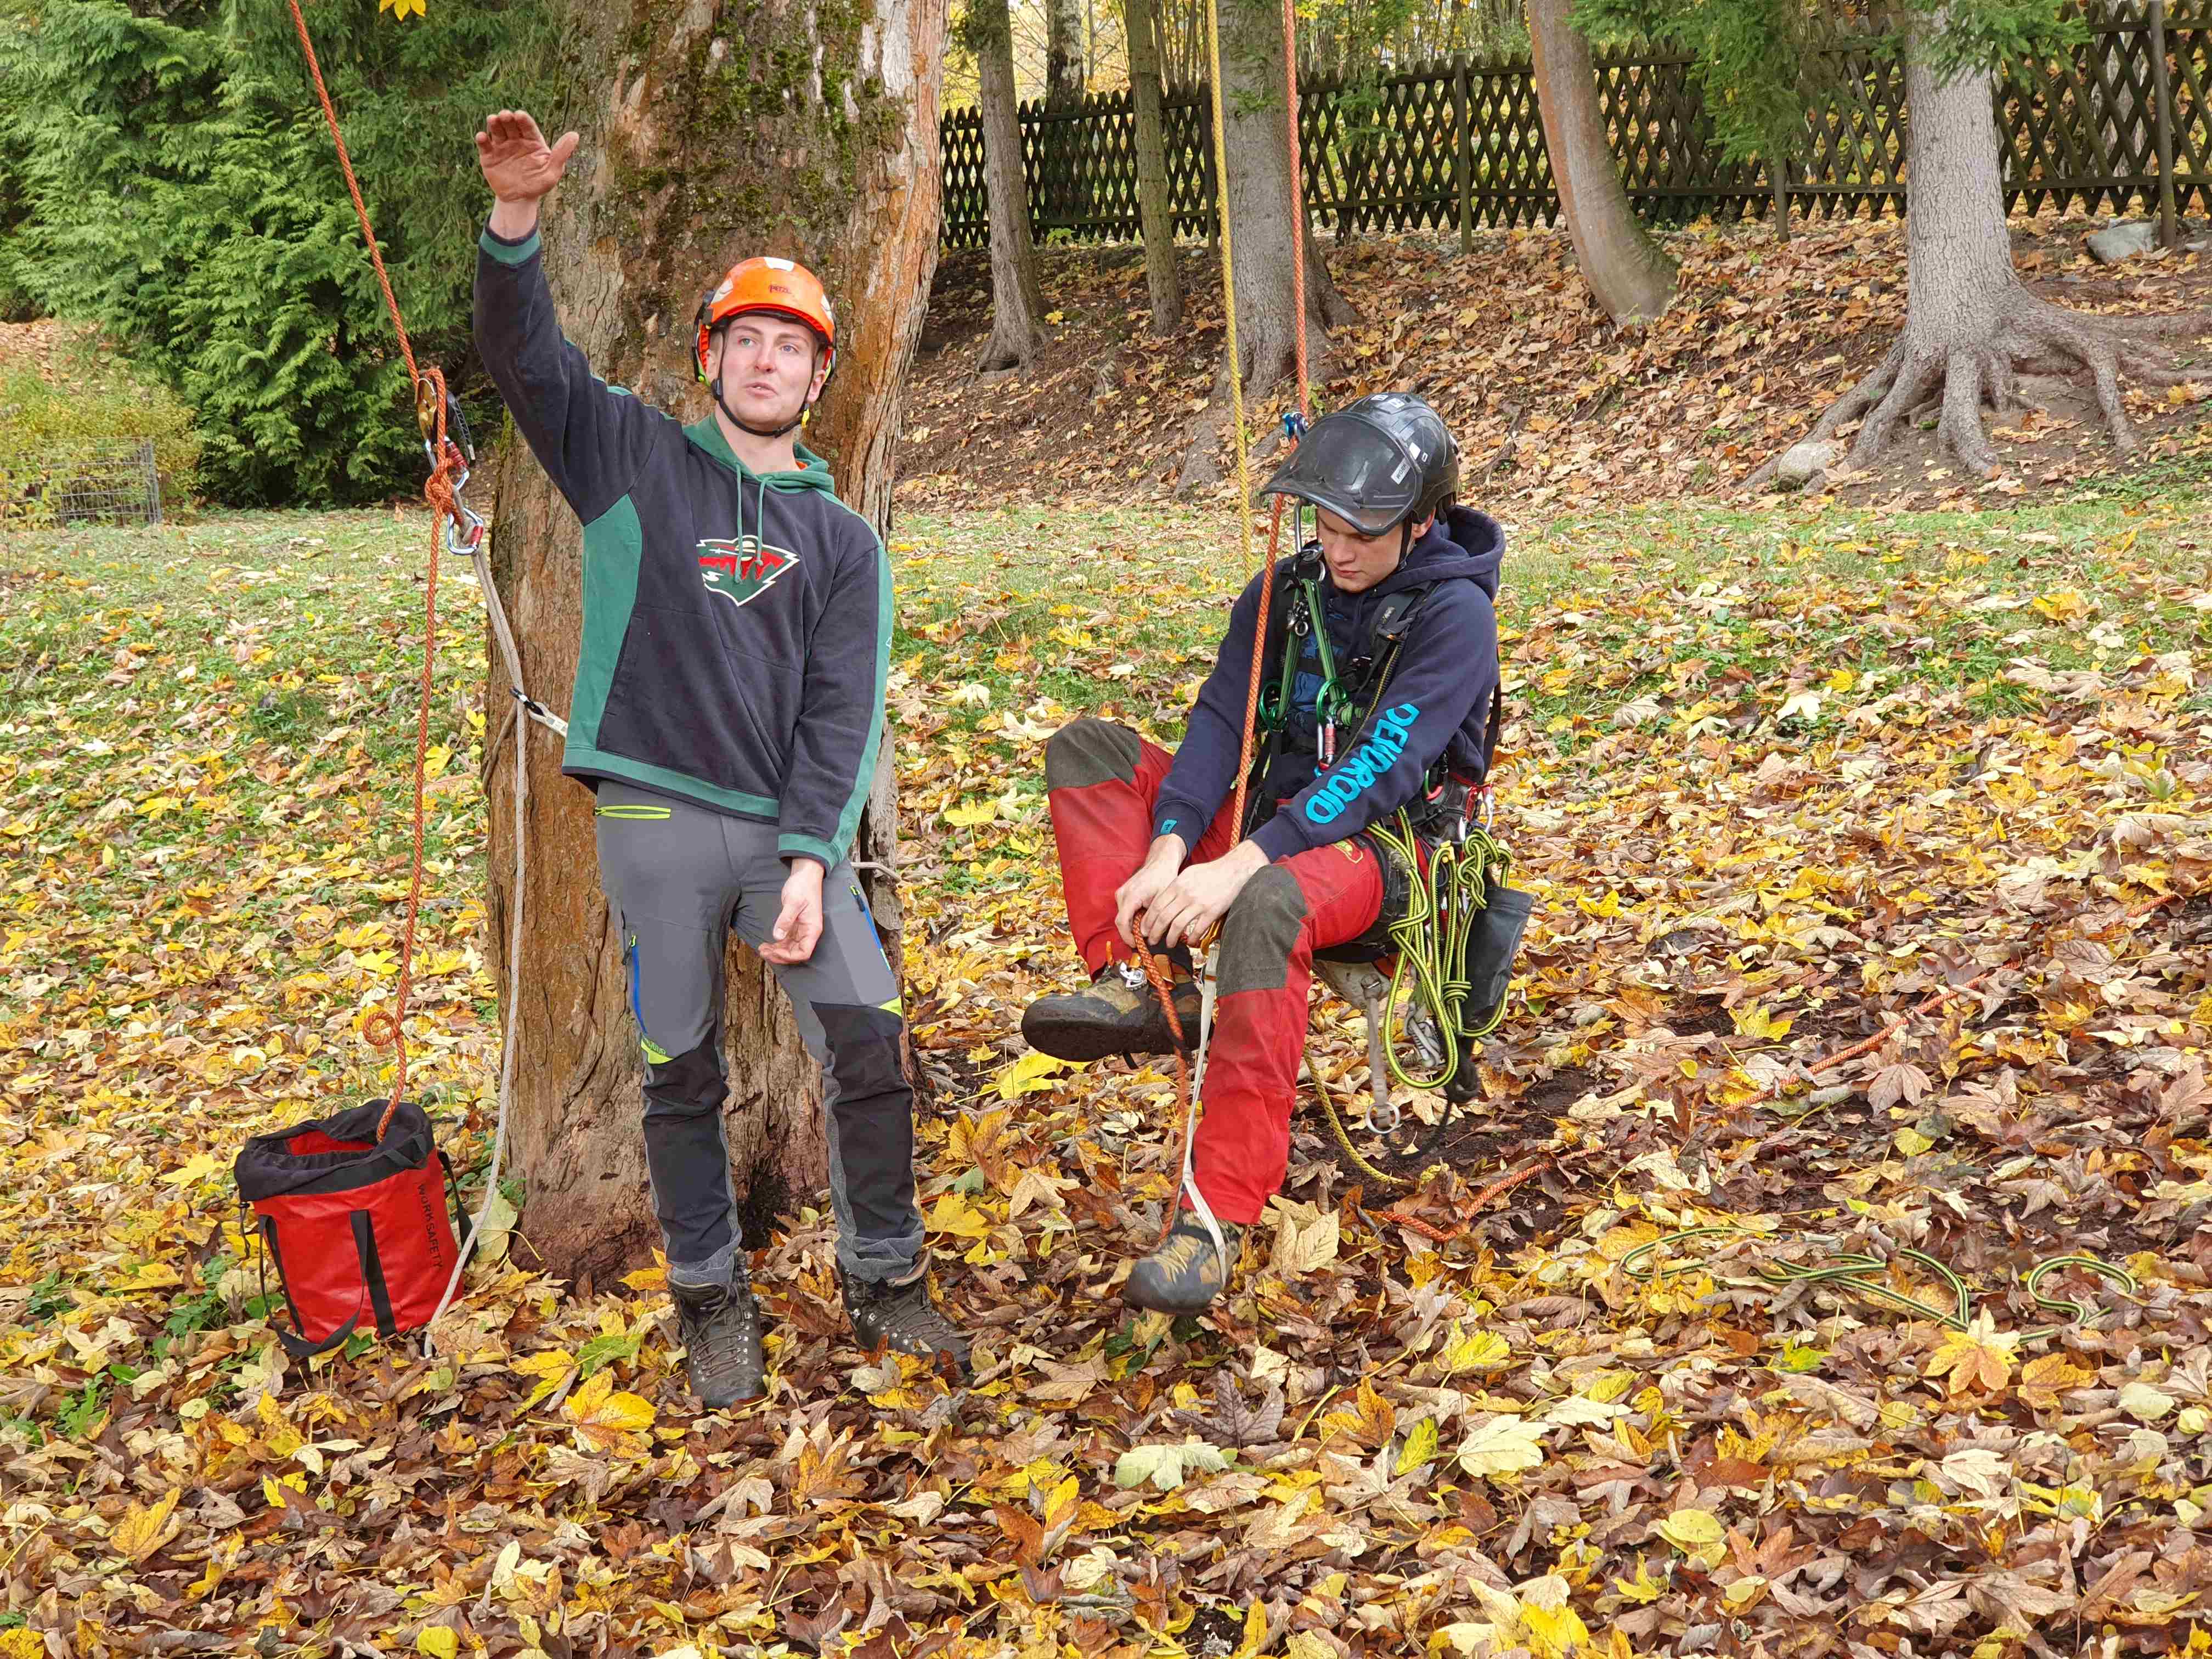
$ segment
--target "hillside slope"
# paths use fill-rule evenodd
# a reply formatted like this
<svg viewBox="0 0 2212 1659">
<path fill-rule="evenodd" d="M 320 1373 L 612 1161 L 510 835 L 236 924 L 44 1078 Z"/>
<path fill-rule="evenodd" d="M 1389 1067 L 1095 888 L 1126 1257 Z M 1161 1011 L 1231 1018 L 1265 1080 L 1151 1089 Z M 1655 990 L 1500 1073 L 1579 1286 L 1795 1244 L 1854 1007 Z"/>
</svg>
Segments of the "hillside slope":
<svg viewBox="0 0 2212 1659">
<path fill-rule="evenodd" d="M 1727 494 L 1876 362 L 1903 323 L 1905 302 L 1904 227 L 1889 222 L 1817 225 L 1782 244 L 1765 227 L 1692 229 L 1668 239 L 1683 264 L 1679 300 L 1648 330 L 1614 327 L 1589 300 L 1563 232 L 1487 233 L 1463 258 L 1454 239 L 1424 234 L 1328 246 L 1332 272 L 1364 319 L 1331 341 L 1323 404 L 1391 386 L 1417 389 L 1436 401 L 1463 441 L 1473 495 L 1530 506 L 1648 499 L 1654 494 Z M 900 499 L 912 505 L 983 505 L 1056 495 L 1155 500 L 1171 494 L 1195 413 L 1205 407 L 1224 331 L 1218 273 L 1209 249 L 1182 250 L 1187 327 L 1170 342 L 1151 337 L 1141 260 L 1136 248 L 1049 248 L 1042 256 L 1053 341 L 1028 374 L 979 378 L 971 368 L 989 322 L 988 258 L 966 252 L 943 262 L 908 399 Z M 1997 498 L 2114 473 L 2117 461 L 2084 385 L 2030 379 L 2025 389 L 2049 408 L 2002 424 L 1996 441 L 2016 462 L 2002 478 L 1969 484 L 1933 454 L 1931 432 L 1909 432 L 1876 475 L 1843 493 L 1926 506 L 1977 488 Z M 2200 252 L 2152 255 L 2110 270 L 2088 260 L 2081 240 L 2098 222 L 2076 216 L 2014 222 L 2016 262 L 2037 293 L 2076 309 L 2150 314 L 2212 304 L 2212 269 Z M 2212 331 L 2185 349 L 2208 364 L 2205 386 L 2128 396 L 2144 450 L 2128 467 L 2151 490 L 2181 467 L 2201 471 L 2205 440 L 2194 404 L 2212 392 Z M 1290 387 L 1250 415 L 1264 456 Z"/>
</svg>

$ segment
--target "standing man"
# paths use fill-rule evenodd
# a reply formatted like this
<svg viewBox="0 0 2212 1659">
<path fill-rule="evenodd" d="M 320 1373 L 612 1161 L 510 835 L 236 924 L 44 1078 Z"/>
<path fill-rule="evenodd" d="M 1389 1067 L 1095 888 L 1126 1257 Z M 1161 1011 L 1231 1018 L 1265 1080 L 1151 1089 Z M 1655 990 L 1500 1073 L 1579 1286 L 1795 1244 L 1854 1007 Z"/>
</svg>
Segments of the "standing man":
<svg viewBox="0 0 2212 1659">
<path fill-rule="evenodd" d="M 732 267 L 706 295 L 696 319 L 694 368 L 714 402 L 711 416 L 688 426 L 599 380 L 560 330 L 543 268 L 538 214 L 579 143 L 573 131 L 550 146 L 529 113 L 500 111 L 476 137 L 480 167 L 496 201 L 481 247 L 475 288 L 475 339 L 521 434 L 584 525 L 582 637 L 562 769 L 595 791 L 600 878 L 619 916 L 630 1000 L 646 1063 L 644 1138 L 693 1389 L 710 1409 L 763 1392 L 761 1329 L 737 1226 L 721 1119 L 727 1085 L 721 1042 L 725 951 L 732 927 L 773 967 L 825 1078 L 830 1182 L 844 1303 L 858 1341 L 966 1368 L 969 1345 L 933 1303 L 913 1173 L 912 1096 L 902 1071 L 900 992 L 846 856 L 872 781 L 880 737 L 893 605 L 888 560 L 873 528 L 836 498 L 827 464 L 793 440 L 836 363 L 835 315 L 817 279 L 790 260 L 755 257 Z"/>
<path fill-rule="evenodd" d="M 1403 810 L 1425 841 L 1451 832 L 1487 774 L 1498 676 L 1494 599 L 1504 535 L 1488 515 L 1456 505 L 1459 448 L 1431 405 L 1409 393 L 1365 397 L 1317 422 L 1261 492 L 1292 496 L 1316 509 L 1317 543 L 1275 572 L 1275 615 L 1261 616 L 1259 577 L 1241 595 L 1176 754 L 1097 718 L 1073 721 L 1047 744 L 1045 773 L 1071 929 L 1091 985 L 1036 1000 L 1024 1012 L 1024 1032 L 1033 1048 L 1066 1060 L 1169 1052 L 1174 1042 L 1166 1015 L 1133 958 L 1140 936 L 1170 956 L 1177 1020 L 1187 1042 L 1195 1040 L 1200 1001 L 1189 951 L 1219 921 L 1217 1006 L 1192 1174 L 1221 1237 L 1187 1206 L 1158 1249 L 1133 1265 L 1122 1290 L 1132 1306 L 1180 1315 L 1203 1310 L 1226 1288 L 1243 1236 L 1284 1182 L 1315 951 L 1334 946 L 1382 945 L 1411 881 L 1366 830 Z M 1246 823 L 1230 822 L 1256 631 L 1261 629 L 1264 748 L 1257 757 Z"/>
</svg>

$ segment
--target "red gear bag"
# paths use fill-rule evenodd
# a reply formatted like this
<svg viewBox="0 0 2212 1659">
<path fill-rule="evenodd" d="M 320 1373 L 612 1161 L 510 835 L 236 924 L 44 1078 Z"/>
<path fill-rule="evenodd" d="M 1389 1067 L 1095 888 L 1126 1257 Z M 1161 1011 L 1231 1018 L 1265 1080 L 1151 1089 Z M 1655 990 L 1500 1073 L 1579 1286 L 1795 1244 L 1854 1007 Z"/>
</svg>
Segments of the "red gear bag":
<svg viewBox="0 0 2212 1659">
<path fill-rule="evenodd" d="M 289 1353 L 302 1359 L 339 1345 L 367 1320 L 385 1338 L 425 1325 L 435 1312 L 461 1251 L 444 1204 L 452 1176 L 422 1107 L 403 1100 L 380 1130 L 386 1103 L 375 1102 L 248 1139 L 233 1169 L 241 1200 L 256 1212 L 261 1240 L 276 1271 L 296 1332 L 276 1332 Z"/>
</svg>

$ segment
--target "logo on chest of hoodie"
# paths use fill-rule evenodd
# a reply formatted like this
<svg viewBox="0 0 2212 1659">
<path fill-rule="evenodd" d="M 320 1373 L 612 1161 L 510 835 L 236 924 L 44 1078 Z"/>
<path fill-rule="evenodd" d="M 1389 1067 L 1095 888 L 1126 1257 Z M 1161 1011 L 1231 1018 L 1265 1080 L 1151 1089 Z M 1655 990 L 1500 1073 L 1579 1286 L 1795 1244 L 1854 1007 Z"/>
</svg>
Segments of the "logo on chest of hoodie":
<svg viewBox="0 0 2212 1659">
<path fill-rule="evenodd" d="M 704 586 L 740 607 L 752 601 L 799 562 L 799 555 L 789 550 L 764 545 L 756 537 L 749 535 L 738 538 L 704 538 L 698 543 L 698 562 Z"/>
</svg>

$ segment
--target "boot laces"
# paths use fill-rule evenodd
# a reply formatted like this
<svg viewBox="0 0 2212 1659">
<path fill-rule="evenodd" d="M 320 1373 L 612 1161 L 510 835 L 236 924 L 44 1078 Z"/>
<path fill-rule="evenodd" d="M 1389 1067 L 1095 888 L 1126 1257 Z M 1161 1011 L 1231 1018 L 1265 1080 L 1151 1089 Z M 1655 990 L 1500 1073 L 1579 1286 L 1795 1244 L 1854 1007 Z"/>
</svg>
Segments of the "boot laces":
<svg viewBox="0 0 2212 1659">
<path fill-rule="evenodd" d="M 929 1296 L 926 1279 L 919 1279 L 906 1285 L 871 1285 L 863 1287 L 859 1299 L 860 1314 L 866 1328 L 860 1334 L 871 1340 L 882 1340 L 900 1351 L 921 1356 L 959 1348 L 959 1333 L 936 1307 Z"/>
<path fill-rule="evenodd" d="M 733 1272 L 732 1281 L 709 1297 L 693 1301 L 679 1294 L 678 1297 L 685 1344 L 703 1367 L 712 1371 L 743 1359 L 758 1316 L 747 1280 L 741 1270 Z"/>
</svg>

